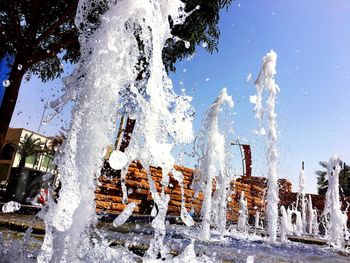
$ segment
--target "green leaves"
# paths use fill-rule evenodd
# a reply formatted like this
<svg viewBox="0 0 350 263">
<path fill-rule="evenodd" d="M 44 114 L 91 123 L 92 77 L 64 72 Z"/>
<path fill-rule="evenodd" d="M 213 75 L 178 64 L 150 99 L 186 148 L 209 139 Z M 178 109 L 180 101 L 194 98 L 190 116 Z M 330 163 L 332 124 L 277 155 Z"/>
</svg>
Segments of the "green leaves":
<svg viewBox="0 0 350 263">
<path fill-rule="evenodd" d="M 220 31 L 218 25 L 220 16 L 219 15 L 220 10 L 229 6 L 234 1 L 230 0 L 182 0 L 186 3 L 185 12 L 192 12 L 192 14 L 186 18 L 184 24 L 172 26 L 172 34 L 177 37 L 190 43 L 190 47 L 186 48 L 182 40 L 176 42 L 172 39 L 168 39 L 167 44 L 163 51 L 163 61 L 168 72 L 177 70 L 174 65 L 176 61 L 194 55 L 196 46 L 202 43 L 206 43 L 206 49 L 211 53 L 218 50 L 218 44 L 220 35 Z"/>
<path fill-rule="evenodd" d="M 23 57 L 25 68 L 34 74 L 38 74 L 43 81 L 50 80 L 59 77 L 62 72 L 60 65 L 62 60 L 74 63 L 80 56 L 79 52 L 78 31 L 74 25 L 74 21 L 78 0 L 69 1 L 65 0 L 27 0 L 23 1 L 13 0 L 2 0 L 0 4 L 0 43 L 0 56 L 8 55 L 13 56 L 17 55 Z M 186 48 L 183 41 L 168 40 L 163 51 L 163 60 L 167 71 L 175 71 L 175 62 L 194 54 L 196 45 L 206 42 L 206 49 L 211 53 L 217 50 L 220 33 L 218 26 L 220 10 L 229 6 L 234 0 L 182 0 L 186 4 L 185 11 L 192 12 L 183 25 L 173 26 L 172 33 L 179 38 L 189 42 L 190 46 Z M 100 22 L 100 17 L 108 8 L 107 1 L 103 0 L 98 2 L 94 2 L 88 7 L 89 11 L 87 18 L 89 25 L 80 25 L 82 30 L 85 26 L 96 28 Z"/>
<path fill-rule="evenodd" d="M 339 175 L 339 183 L 340 193 L 346 196 L 350 196 L 350 167 L 342 162 L 340 164 L 342 168 Z M 318 194 L 321 195 L 325 195 L 326 193 L 328 188 L 327 173 L 326 168 L 327 170 L 327 164 L 325 161 L 321 161 L 318 163 L 322 166 L 323 170 L 319 170 L 314 173 L 317 175 L 317 184 Z"/>
<path fill-rule="evenodd" d="M 26 157 L 28 157 L 32 155 L 35 155 L 41 151 L 42 151 L 42 144 L 40 139 L 38 138 L 32 138 L 32 134 L 28 135 L 27 133 L 24 138 L 16 144 L 14 144 L 15 148 L 20 156 L 20 160 L 19 167 L 24 167 Z"/>
<path fill-rule="evenodd" d="M 4 56 L 19 57 L 24 69 L 38 75 L 44 81 L 58 77 L 62 72 L 62 60 L 73 62 L 77 61 L 79 54 L 78 32 L 74 24 L 75 14 L 78 0 L 69 1 L 59 0 L 47 0 L 43 1 L 37 0 L 27 0 L 23 1 L 13 0 L 4 0 L 0 2 L 0 27 L 1 29 L 0 40 L 2 44 L 0 47 L 0 56 Z"/>
</svg>

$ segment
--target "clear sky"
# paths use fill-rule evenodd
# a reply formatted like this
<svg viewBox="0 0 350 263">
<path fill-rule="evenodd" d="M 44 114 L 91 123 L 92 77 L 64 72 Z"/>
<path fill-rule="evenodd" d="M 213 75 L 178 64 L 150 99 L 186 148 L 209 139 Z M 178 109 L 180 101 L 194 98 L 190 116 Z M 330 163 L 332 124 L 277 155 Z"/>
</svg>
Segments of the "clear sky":
<svg viewBox="0 0 350 263">
<path fill-rule="evenodd" d="M 213 101 L 223 87 L 228 87 L 228 92 L 235 99 L 234 118 L 235 137 L 252 144 L 253 166 L 253 175 L 266 175 L 264 139 L 256 137 L 252 132 L 257 126 L 253 111 L 254 105 L 249 102 L 249 96 L 255 94 L 254 82 L 260 69 L 263 56 L 272 49 L 278 53 L 276 80 L 281 89 L 276 106 L 279 135 L 279 177 L 291 179 L 296 190 L 301 161 L 305 161 L 306 191 L 316 193 L 316 176 L 314 172 L 319 168 L 318 161 L 326 160 L 335 152 L 339 154 L 345 162 L 350 163 L 350 86 L 350 0 L 314 0 L 296 1 L 262 0 L 237 0 L 227 11 L 221 11 L 220 28 L 221 32 L 219 52 L 210 55 L 202 47 L 198 47 L 197 54 L 191 59 L 177 63 L 177 72 L 171 75 L 176 91 L 185 86 L 188 95 L 193 96 L 193 105 L 196 111 L 195 131 L 198 130 L 204 112 Z M 34 77 L 28 82 L 24 82 L 20 94 L 19 102 L 12 123 L 12 127 L 25 127 L 37 131 L 45 101 L 59 95 L 57 91 L 61 85 L 60 80 L 43 84 Z M 68 126 L 69 106 L 64 113 L 42 128 L 41 132 L 51 135 L 56 133 L 63 126 Z M 251 81 L 246 84 L 246 77 L 251 72 L 253 77 Z M 71 72 L 73 66 L 66 66 L 66 75 Z"/>
<path fill-rule="evenodd" d="M 7 60 L 6 58 L 2 58 L 0 61 L 0 105 L 1 105 L 5 90 L 5 88 L 3 84 L 3 80 L 4 81 L 8 79 L 8 75 L 9 71 L 7 64 Z"/>
</svg>

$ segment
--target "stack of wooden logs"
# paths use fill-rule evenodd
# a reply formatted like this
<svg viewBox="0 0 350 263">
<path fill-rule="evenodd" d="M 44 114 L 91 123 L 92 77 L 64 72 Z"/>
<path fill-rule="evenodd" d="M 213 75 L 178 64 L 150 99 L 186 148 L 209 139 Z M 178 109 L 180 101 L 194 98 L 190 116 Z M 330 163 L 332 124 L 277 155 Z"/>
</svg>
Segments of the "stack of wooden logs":
<svg viewBox="0 0 350 263">
<path fill-rule="evenodd" d="M 240 207 L 239 202 L 242 192 L 244 192 L 244 196 L 247 201 L 248 213 L 250 217 L 254 217 L 257 211 L 263 214 L 265 210 L 265 195 L 267 187 L 267 179 L 264 177 L 244 176 L 236 180 L 232 185 L 233 192 L 230 197 L 228 218 L 233 221 L 236 221 L 238 217 L 238 214 L 241 208 Z M 292 184 L 288 180 L 284 179 L 278 179 L 279 189 L 279 195 L 282 195 L 286 192 L 291 192 Z"/>
<path fill-rule="evenodd" d="M 264 213 L 265 207 L 265 196 L 267 185 L 267 179 L 263 177 L 244 176 L 231 183 L 230 192 L 228 199 L 228 211 L 227 216 L 229 220 L 236 222 L 240 210 L 239 199 L 243 191 L 247 204 L 249 216 L 253 217 L 257 211 Z M 133 212 L 137 214 L 150 215 L 154 203 L 149 188 L 147 173 L 138 162 L 134 162 L 129 165 L 125 183 L 128 191 L 128 202 L 134 202 L 138 205 Z M 119 214 L 127 205 L 123 203 L 120 176 L 117 172 L 115 177 L 100 176 L 96 190 L 96 207 L 97 211 Z M 184 197 L 186 209 L 199 217 L 204 194 L 200 192 L 197 198 L 194 197 L 194 192 L 191 186 L 193 178 L 194 170 L 183 166 L 175 165 L 174 168 L 183 174 Z M 170 195 L 170 199 L 168 209 L 168 215 L 180 215 L 182 197 L 179 184 L 170 173 L 170 180 L 169 186 L 165 188 L 165 193 Z M 292 185 L 287 179 L 279 179 L 279 195 L 280 201 L 279 205 L 290 206 L 296 203 L 298 193 L 292 192 Z M 160 168 L 152 167 L 150 169 L 152 178 L 159 193 L 162 188 L 162 172 Z M 322 213 L 325 201 L 323 196 L 311 194 L 313 206 L 317 208 L 319 216 Z M 350 197 L 341 197 L 343 211 L 345 211 L 348 201 L 350 204 Z M 348 211 L 348 218 L 350 218 L 350 208 Z"/>
<path fill-rule="evenodd" d="M 154 203 L 151 194 L 147 175 L 147 171 L 142 168 L 141 164 L 137 162 L 133 162 L 129 166 L 126 176 L 126 180 L 125 184 L 128 190 L 128 202 L 135 202 L 137 205 L 133 213 L 146 214 L 144 215 L 150 214 Z M 98 211 L 104 211 L 110 213 L 120 213 L 126 206 L 122 201 L 122 194 L 120 176 L 112 178 L 101 176 L 96 191 L 96 207 Z M 192 169 L 177 165 L 173 167 L 183 174 L 184 197 L 186 210 L 199 214 L 203 197 L 201 192 L 196 199 L 194 196 L 194 192 L 191 188 L 193 173 Z M 179 183 L 173 178 L 172 174 L 169 174 L 170 180 L 168 187 L 165 188 L 165 193 L 170 195 L 170 199 L 168 209 L 168 214 L 175 215 L 179 215 L 180 213 L 182 198 Z M 162 171 L 160 168 L 151 167 L 150 172 L 158 192 L 161 192 L 162 186 Z"/>
<path fill-rule="evenodd" d="M 266 178 L 249 176 L 241 178 L 232 183 L 228 200 L 228 219 L 236 221 L 240 209 L 239 200 L 242 193 L 244 191 L 248 206 L 248 211 L 250 216 L 254 216 L 257 210 L 263 213 L 265 206 L 264 200 L 266 185 Z M 150 193 L 147 172 L 138 162 L 134 162 L 129 165 L 125 183 L 128 193 L 128 202 L 135 202 L 137 205 L 133 213 L 148 215 L 150 214 L 154 203 Z M 118 175 L 112 178 L 105 176 L 100 176 L 96 193 L 96 207 L 97 211 L 119 214 L 126 206 L 122 201 L 122 194 L 120 178 Z M 194 170 L 183 166 L 175 165 L 174 168 L 183 174 L 184 197 L 186 209 L 199 217 L 204 194 L 200 192 L 198 197 L 194 197 L 194 192 L 191 186 L 193 178 Z M 181 203 L 182 198 L 179 183 L 173 178 L 172 174 L 169 174 L 170 178 L 169 186 L 165 188 L 165 193 L 170 195 L 168 210 L 168 215 L 180 215 Z M 159 193 L 162 188 L 162 172 L 160 168 L 152 167 L 150 169 L 152 178 Z M 279 180 L 281 192 L 291 192 L 291 183 L 284 179 Z"/>
</svg>

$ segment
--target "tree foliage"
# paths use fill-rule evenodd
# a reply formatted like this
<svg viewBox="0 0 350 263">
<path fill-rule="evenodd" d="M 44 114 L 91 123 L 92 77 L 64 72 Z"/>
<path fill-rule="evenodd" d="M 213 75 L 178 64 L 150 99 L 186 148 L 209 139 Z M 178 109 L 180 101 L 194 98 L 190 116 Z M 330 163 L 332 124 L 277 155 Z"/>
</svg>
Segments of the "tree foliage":
<svg viewBox="0 0 350 263">
<path fill-rule="evenodd" d="M 0 57 L 9 56 L 13 58 L 13 65 L 9 76 L 10 87 L 6 88 L 2 104 L 0 108 L 0 150 L 4 142 L 6 133 L 14 111 L 22 78 L 26 72 L 37 75 L 44 81 L 50 80 L 59 77 L 63 71 L 62 61 L 74 63 L 78 60 L 80 47 L 78 39 L 79 35 L 74 21 L 79 0 L 1 0 L 0 5 Z M 206 49 L 210 52 L 216 51 L 220 34 L 218 26 L 220 10 L 230 5 L 234 0 L 181 0 L 186 3 L 185 11 L 189 12 L 193 11 L 191 15 L 187 17 L 183 25 L 172 26 L 172 34 L 190 43 L 189 47 L 185 46 L 183 41 L 168 40 L 163 51 L 163 60 L 167 70 L 175 71 L 175 62 L 193 54 L 198 43 L 206 43 Z M 92 1 L 87 18 L 90 30 L 92 25 L 98 28 L 101 16 L 108 8 L 108 0 Z M 84 25 L 78 25 L 79 29 L 84 29 Z"/>
<path fill-rule="evenodd" d="M 346 196 L 350 196 L 350 167 L 342 162 L 340 164 L 342 168 L 339 175 L 339 187 L 340 193 Z M 327 164 L 325 161 L 321 161 L 318 163 L 322 166 L 322 170 L 319 170 L 315 172 L 317 176 L 317 184 L 318 194 L 321 195 L 325 195 L 327 191 L 328 187 L 328 182 L 326 177 L 327 175 Z"/>
<path fill-rule="evenodd" d="M 43 81 L 57 78 L 63 72 L 62 61 L 76 62 L 79 57 L 78 31 L 74 23 L 78 0 L 21 0 L 2 0 L 0 4 L 0 27 L 1 31 L 0 38 L 1 43 L 0 50 L 0 57 L 9 56 L 21 56 L 24 69 L 40 76 Z M 182 59 L 194 54 L 196 45 L 206 42 L 206 49 L 210 52 L 217 50 L 220 33 L 218 25 L 220 10 L 228 7 L 234 0 L 184 0 L 186 12 L 193 12 L 186 19 L 185 24 L 172 26 L 172 34 L 189 42 L 191 46 L 185 47 L 184 41 L 176 41 L 169 39 L 163 53 L 163 58 L 167 69 L 175 70 L 174 64 L 177 60 Z M 103 0 L 95 4 L 88 16 L 89 25 L 94 24 L 96 28 L 100 25 L 100 15 L 108 10 L 107 0 Z"/>
<path fill-rule="evenodd" d="M 24 74 L 28 72 L 39 76 L 44 81 L 50 80 L 60 76 L 63 71 L 62 62 L 65 61 L 75 63 L 80 56 L 79 52 L 80 48 L 78 38 L 78 31 L 74 24 L 74 19 L 78 1 L 56 0 L 1 0 L 0 5 L 0 57 L 11 57 L 13 62 L 10 66 L 11 69 L 9 76 L 10 86 L 6 87 L 2 103 L 0 107 L 0 150 L 4 142 L 5 138 L 15 107 L 18 96 L 20 85 Z"/>
<path fill-rule="evenodd" d="M 63 72 L 62 61 L 68 61 L 74 63 L 79 57 L 79 51 L 78 32 L 74 24 L 75 11 L 77 7 L 77 1 L 47 0 L 43 1 L 39 0 L 27 0 L 23 1 L 15 0 L 5 0 L 0 2 L 0 11 L 1 31 L 0 40 L 2 44 L 0 47 L 0 56 L 20 57 L 20 62 L 24 71 L 29 71 L 40 76 L 43 81 L 56 78 Z"/>
<path fill-rule="evenodd" d="M 205 43 L 205 48 L 211 53 L 218 50 L 218 46 L 220 31 L 218 26 L 219 20 L 219 14 L 221 9 L 230 7 L 229 6 L 234 0 L 182 0 L 186 3 L 185 10 L 187 12 L 192 12 L 190 16 L 188 16 L 183 24 L 174 26 L 172 28 L 172 34 L 184 40 L 189 42 L 188 48 L 183 41 L 176 41 L 173 39 L 168 39 L 164 50 L 163 51 L 163 59 L 166 69 L 171 71 L 175 71 L 175 66 L 176 61 L 185 58 L 194 54 L 196 46 L 201 43 Z"/>
<path fill-rule="evenodd" d="M 42 152 L 42 144 L 40 139 L 38 138 L 32 138 L 33 133 L 29 135 L 25 135 L 25 137 L 20 141 L 15 144 L 15 148 L 20 157 L 20 161 L 18 167 L 22 168 L 25 166 L 25 162 L 26 158 L 32 155 L 36 155 L 37 153 Z"/>
</svg>

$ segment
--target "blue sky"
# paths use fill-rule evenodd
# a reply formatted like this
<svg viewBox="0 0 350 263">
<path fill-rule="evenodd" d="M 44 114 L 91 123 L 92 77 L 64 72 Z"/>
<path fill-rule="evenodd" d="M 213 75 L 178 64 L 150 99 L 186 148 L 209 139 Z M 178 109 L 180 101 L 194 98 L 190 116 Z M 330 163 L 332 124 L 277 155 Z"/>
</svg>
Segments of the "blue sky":
<svg viewBox="0 0 350 263">
<path fill-rule="evenodd" d="M 344 0 L 327 1 L 323 0 L 291 1 L 265 0 L 241 0 L 234 3 L 227 12 L 222 10 L 220 24 L 221 35 L 218 53 L 208 54 L 202 47 L 198 47 L 197 54 L 191 59 L 177 63 L 177 73 L 171 74 L 175 88 L 179 92 L 182 86 L 186 88 L 188 94 L 193 96 L 193 105 L 196 111 L 195 131 L 198 130 L 204 112 L 223 87 L 227 87 L 229 93 L 235 99 L 234 118 L 235 139 L 238 137 L 252 145 L 253 165 L 253 175 L 266 175 L 264 138 L 256 137 L 252 132 L 257 126 L 253 110 L 254 105 L 249 103 L 249 96 L 255 94 L 254 81 L 260 69 L 263 56 L 272 49 L 278 53 L 276 80 L 281 89 L 276 106 L 279 135 L 279 177 L 289 179 L 293 182 L 295 191 L 301 162 L 305 161 L 306 188 L 308 192 L 316 192 L 316 178 L 314 171 L 319 168 L 318 161 L 327 159 L 335 152 L 341 155 L 344 161 L 350 163 L 350 145 L 349 141 L 350 127 L 350 89 L 349 85 L 350 71 L 350 1 Z M 24 82 L 20 94 L 19 102 L 12 123 L 14 127 L 24 127 L 37 130 L 45 101 L 59 95 L 57 91 L 61 85 L 60 80 L 42 84 L 35 76 L 28 82 Z M 42 127 L 42 132 L 52 135 L 63 126 L 68 126 L 69 107 L 51 123 Z M 251 72 L 253 77 L 251 82 L 246 83 L 246 77 Z M 70 73 L 72 66 L 66 66 L 66 74 Z M 187 164 L 194 163 L 188 159 Z"/>
<path fill-rule="evenodd" d="M 0 105 L 1 105 L 5 90 L 5 87 L 3 85 L 3 81 L 4 81 L 8 79 L 9 69 L 8 67 L 6 58 L 2 58 L 0 61 Z"/>
</svg>

